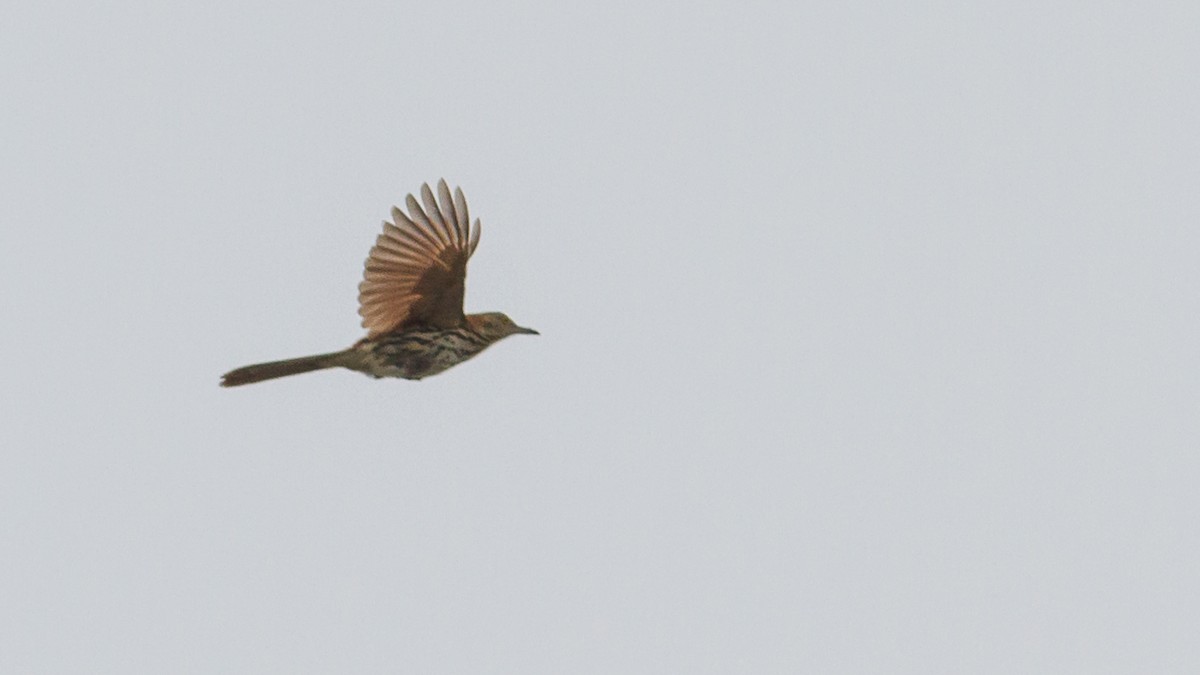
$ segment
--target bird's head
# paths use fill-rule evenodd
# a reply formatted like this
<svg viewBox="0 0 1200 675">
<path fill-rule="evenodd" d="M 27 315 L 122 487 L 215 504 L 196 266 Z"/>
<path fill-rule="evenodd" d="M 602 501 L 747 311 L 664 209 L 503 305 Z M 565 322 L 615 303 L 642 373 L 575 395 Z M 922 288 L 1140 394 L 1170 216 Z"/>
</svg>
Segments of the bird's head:
<svg viewBox="0 0 1200 675">
<path fill-rule="evenodd" d="M 539 335 L 536 330 L 519 326 L 506 315 L 499 312 L 484 313 L 468 315 L 467 319 L 472 329 L 489 340 L 493 342 L 514 334 L 524 334 Z"/>
</svg>

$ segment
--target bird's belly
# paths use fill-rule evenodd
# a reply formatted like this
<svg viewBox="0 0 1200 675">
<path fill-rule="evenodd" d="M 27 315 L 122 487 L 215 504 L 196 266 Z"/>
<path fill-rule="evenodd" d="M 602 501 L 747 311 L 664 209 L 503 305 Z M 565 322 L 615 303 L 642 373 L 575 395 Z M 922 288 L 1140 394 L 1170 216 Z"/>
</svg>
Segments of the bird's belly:
<svg viewBox="0 0 1200 675">
<path fill-rule="evenodd" d="M 469 341 L 459 339 L 457 332 L 411 334 L 382 339 L 377 342 L 364 343 L 357 347 L 360 362 L 355 369 L 376 378 L 391 377 L 416 380 L 438 374 L 470 358 L 483 349 Z"/>
</svg>

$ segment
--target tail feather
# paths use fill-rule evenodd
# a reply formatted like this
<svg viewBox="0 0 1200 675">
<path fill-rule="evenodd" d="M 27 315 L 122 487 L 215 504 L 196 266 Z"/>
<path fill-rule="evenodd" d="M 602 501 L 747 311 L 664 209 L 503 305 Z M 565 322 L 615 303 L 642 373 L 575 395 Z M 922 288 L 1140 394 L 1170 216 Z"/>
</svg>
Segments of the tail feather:
<svg viewBox="0 0 1200 675">
<path fill-rule="evenodd" d="M 223 375 L 220 385 L 224 387 L 231 387 L 324 369 L 335 367 L 342 365 L 341 358 L 345 352 L 330 353 L 250 365 L 233 370 Z"/>
</svg>

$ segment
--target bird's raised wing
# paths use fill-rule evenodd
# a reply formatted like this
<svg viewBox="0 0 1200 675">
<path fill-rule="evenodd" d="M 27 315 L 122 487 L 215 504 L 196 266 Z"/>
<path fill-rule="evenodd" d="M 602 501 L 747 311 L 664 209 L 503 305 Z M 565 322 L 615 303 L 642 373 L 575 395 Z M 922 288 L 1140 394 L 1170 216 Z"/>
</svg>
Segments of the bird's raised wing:
<svg viewBox="0 0 1200 675">
<path fill-rule="evenodd" d="M 428 185 L 423 184 L 420 192 L 425 210 L 413 195 L 407 195 L 408 216 L 394 206 L 392 212 L 394 222 L 385 222 L 365 264 L 364 280 L 359 286 L 359 312 L 370 337 L 417 325 L 446 328 L 457 327 L 463 320 L 463 301 L 467 261 L 479 243 L 480 221 L 470 225 L 467 205 L 461 189 L 456 189 L 452 198 L 445 180 L 439 180 L 438 187 L 439 205 Z"/>
</svg>

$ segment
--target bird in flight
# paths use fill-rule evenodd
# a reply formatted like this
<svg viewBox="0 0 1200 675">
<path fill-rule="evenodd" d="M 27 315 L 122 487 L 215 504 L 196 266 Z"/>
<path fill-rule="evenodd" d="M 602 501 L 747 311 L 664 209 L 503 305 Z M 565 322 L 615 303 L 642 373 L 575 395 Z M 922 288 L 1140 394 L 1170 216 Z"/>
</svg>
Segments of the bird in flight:
<svg viewBox="0 0 1200 675">
<path fill-rule="evenodd" d="M 480 220 L 470 223 L 467 205 L 461 189 L 456 188 L 452 196 L 445 180 L 440 180 L 437 200 L 427 183 L 421 186 L 421 203 L 411 193 L 407 197 L 408 214 L 393 206 L 393 222 L 386 221 L 365 263 L 364 279 L 359 286 L 359 313 L 368 335 L 346 350 L 242 367 L 222 375 L 221 386 L 230 387 L 339 366 L 378 378 L 389 377 L 417 380 L 442 372 L 478 354 L 492 344 L 512 334 L 539 334 L 532 329 L 519 326 L 502 312 L 463 314 L 466 266 L 480 239 Z"/>
</svg>

